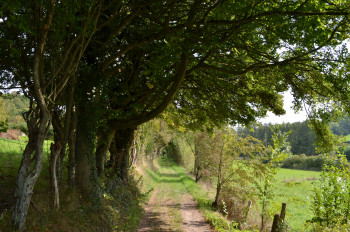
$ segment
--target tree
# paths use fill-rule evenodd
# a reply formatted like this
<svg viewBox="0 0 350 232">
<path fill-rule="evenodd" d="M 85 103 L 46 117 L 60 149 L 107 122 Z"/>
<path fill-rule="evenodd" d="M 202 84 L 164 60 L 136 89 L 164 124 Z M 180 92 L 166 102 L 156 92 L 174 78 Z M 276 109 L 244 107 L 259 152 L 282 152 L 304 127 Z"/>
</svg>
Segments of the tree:
<svg viewBox="0 0 350 232">
<path fill-rule="evenodd" d="M 213 151 L 212 156 L 213 165 L 215 170 L 214 172 L 217 179 L 216 194 L 213 206 L 217 207 L 219 203 L 220 195 L 223 188 L 227 187 L 230 183 L 236 179 L 242 179 L 238 177 L 243 177 L 245 183 L 252 180 L 262 168 L 252 168 L 257 157 L 263 156 L 264 150 L 265 149 L 261 142 L 251 137 L 241 138 L 237 137 L 237 135 L 231 128 L 227 128 L 215 134 L 214 140 L 215 142 L 212 146 Z M 237 192 L 237 189 L 232 190 Z M 242 184 L 242 186 L 248 183 Z M 236 185 L 234 188 L 238 188 Z"/>
<path fill-rule="evenodd" d="M 265 167 L 265 172 L 262 177 L 262 181 L 256 181 L 255 184 L 257 188 L 259 197 L 261 201 L 261 227 L 260 231 L 264 231 L 265 229 L 267 219 L 269 216 L 269 206 L 274 195 L 274 190 L 273 192 L 275 178 L 279 167 L 282 161 L 286 159 L 290 154 L 290 146 L 287 141 L 288 133 L 282 132 L 280 131 L 278 126 L 274 127 L 272 142 L 273 140 L 273 144 L 268 147 L 269 152 L 267 153 L 267 157 L 264 157 L 266 162 Z"/>
<path fill-rule="evenodd" d="M 283 113 L 280 93 L 291 87 L 298 107 L 305 100 L 310 106 L 321 102 L 326 106 L 331 103 L 346 103 L 348 99 L 347 79 L 342 76 L 347 72 L 345 50 L 337 48 L 348 35 L 347 17 L 348 13 L 346 4 L 308 1 L 302 2 L 284 1 L 267 3 L 248 0 L 243 2 L 198 0 L 194 1 L 97 1 L 78 3 L 74 1 L 56 2 L 28 2 L 22 3 L 7 1 L 1 5 L 1 49 L 4 53 L 0 60 L 2 88 L 21 86 L 22 90 L 31 100 L 30 109 L 27 118 L 30 140 L 23 164 L 30 163 L 30 155 L 36 149 L 37 165 L 35 180 L 40 172 L 42 160 L 41 146 L 50 122 L 52 109 L 67 83 L 76 76 L 75 101 L 77 112 L 76 147 L 77 172 L 76 176 L 78 187 L 85 196 L 94 191 L 98 197 L 99 187 L 96 163 L 96 144 L 103 146 L 102 158 L 116 134 L 123 136 L 124 131 L 134 130 L 140 125 L 156 117 L 172 103 L 175 112 L 186 116 L 189 125 L 200 126 L 211 120 L 214 125 L 239 122 L 247 124 L 266 114 L 268 109 L 276 113 Z M 108 143 L 95 142 L 99 131 L 108 134 Z M 327 116 L 333 112 L 315 110 L 315 123 L 320 116 Z M 123 140 L 124 148 L 131 141 Z M 29 176 L 25 171 L 19 176 Z M 98 130 L 103 127 L 109 130 Z M 35 186 L 32 180 L 30 186 Z"/>
<path fill-rule="evenodd" d="M 0 11 L 1 21 L 0 25 L 1 29 L 0 42 L 3 53 L 0 59 L 2 88 L 7 89 L 15 87 L 20 87 L 23 93 L 30 100 L 29 110 L 23 115 L 27 124 L 29 141 L 24 152 L 17 179 L 15 194 L 15 205 L 12 220 L 15 227 L 21 231 L 24 227 L 27 213 L 34 186 L 41 171 L 43 159 L 43 143 L 50 125 L 53 105 L 69 80 L 73 78 L 81 57 L 95 29 L 96 21 L 100 12 L 100 1 L 88 1 L 81 5 L 72 1 L 60 2 L 48 1 L 28 2 L 8 1 L 2 2 Z"/>
<path fill-rule="evenodd" d="M 308 126 L 308 120 L 303 122 L 287 123 L 280 124 L 280 130 L 285 133 L 290 132 L 287 140 L 290 144 L 291 148 L 291 152 L 294 154 L 298 154 L 315 155 L 316 153 L 315 148 L 315 144 L 314 146 L 316 136 L 314 131 Z M 250 135 L 264 142 L 264 146 L 272 145 L 273 141 L 273 131 L 274 125 L 270 124 L 265 124 L 260 126 L 253 125 L 248 128 L 240 129 L 239 133 L 241 136 L 245 136 Z"/>
</svg>

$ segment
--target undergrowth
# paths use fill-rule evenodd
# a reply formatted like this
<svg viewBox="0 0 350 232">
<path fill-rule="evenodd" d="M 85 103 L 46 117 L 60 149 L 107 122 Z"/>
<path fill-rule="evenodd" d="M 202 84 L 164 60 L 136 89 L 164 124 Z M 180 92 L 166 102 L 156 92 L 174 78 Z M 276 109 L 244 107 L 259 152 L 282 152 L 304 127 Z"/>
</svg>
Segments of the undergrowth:
<svg viewBox="0 0 350 232">
<path fill-rule="evenodd" d="M 124 231 L 136 231 L 143 211 L 140 203 L 144 200 L 145 195 L 141 193 L 131 175 L 129 183 L 118 180 L 111 182 L 105 190 L 103 197 L 103 203 L 101 207 L 97 209 L 90 204 L 82 201 L 78 192 L 73 188 L 68 188 L 67 184 L 64 179 L 60 187 L 60 208 L 55 210 L 52 206 L 52 198 L 51 189 L 49 181 L 49 168 L 48 153 L 46 152 L 41 174 L 35 186 L 26 222 L 26 231 L 31 232 L 44 232 L 48 231 L 52 232 L 67 231 L 71 232 L 86 231 L 111 231 L 115 232 Z M 14 203 L 13 194 L 15 186 L 18 167 L 20 165 L 24 141 L 18 141 L 10 142 L 2 139 L 0 142 L 0 231 L 5 232 L 9 232 L 14 231 L 11 226 L 11 219 Z M 66 167 L 63 171 L 66 172 Z M 63 176 L 67 175 L 65 172 Z"/>
</svg>

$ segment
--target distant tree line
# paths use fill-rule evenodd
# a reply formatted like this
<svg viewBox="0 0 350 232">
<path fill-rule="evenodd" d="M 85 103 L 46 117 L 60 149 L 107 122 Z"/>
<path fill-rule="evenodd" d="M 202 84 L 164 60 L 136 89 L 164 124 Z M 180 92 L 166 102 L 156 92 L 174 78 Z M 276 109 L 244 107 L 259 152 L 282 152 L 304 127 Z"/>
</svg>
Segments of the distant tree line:
<svg viewBox="0 0 350 232">
<path fill-rule="evenodd" d="M 303 122 L 287 123 L 280 124 L 280 128 L 282 132 L 290 132 L 287 140 L 290 144 L 291 148 L 291 152 L 294 154 L 304 154 L 308 156 L 316 155 L 315 145 L 314 145 L 316 137 L 315 133 L 308 125 L 308 120 Z M 265 146 L 272 145 L 272 137 L 273 133 L 272 129 L 273 125 L 270 123 L 268 124 L 263 124 L 262 126 L 254 125 L 249 128 L 239 127 L 237 130 L 240 136 L 244 137 L 249 136 L 255 137 L 263 142 Z"/>
<path fill-rule="evenodd" d="M 349 116 L 345 116 L 345 117 L 338 121 L 331 124 L 331 128 L 332 132 L 336 135 L 346 136 L 346 135 L 350 134 L 350 120 Z"/>
</svg>

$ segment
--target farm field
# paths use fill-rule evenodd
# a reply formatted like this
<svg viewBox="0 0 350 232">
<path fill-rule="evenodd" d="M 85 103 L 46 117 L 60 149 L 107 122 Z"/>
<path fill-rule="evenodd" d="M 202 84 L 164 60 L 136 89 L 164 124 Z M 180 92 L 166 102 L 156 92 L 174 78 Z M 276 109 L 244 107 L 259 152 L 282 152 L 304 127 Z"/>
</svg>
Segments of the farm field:
<svg viewBox="0 0 350 232">
<path fill-rule="evenodd" d="M 283 168 L 278 171 L 276 189 L 277 195 L 274 207 L 276 207 L 276 213 L 280 213 L 281 205 L 284 201 L 287 205 L 287 211 L 286 218 L 287 222 L 293 231 L 305 231 L 305 221 L 312 218 L 311 204 L 313 196 L 313 192 L 312 191 L 320 176 L 321 172 L 315 171 L 296 170 L 290 169 L 283 169 Z"/>
</svg>

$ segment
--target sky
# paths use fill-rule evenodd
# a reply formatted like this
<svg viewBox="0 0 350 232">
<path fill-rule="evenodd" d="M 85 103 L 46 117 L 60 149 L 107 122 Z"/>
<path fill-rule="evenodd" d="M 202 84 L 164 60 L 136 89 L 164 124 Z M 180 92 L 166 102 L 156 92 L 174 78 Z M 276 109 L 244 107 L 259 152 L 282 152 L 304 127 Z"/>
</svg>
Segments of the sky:
<svg viewBox="0 0 350 232">
<path fill-rule="evenodd" d="M 307 118 L 306 112 L 304 110 L 297 112 L 296 114 L 292 108 L 293 102 L 292 104 L 293 98 L 293 97 L 290 91 L 287 91 L 283 94 L 284 98 L 284 108 L 286 112 L 286 114 L 281 116 L 275 116 L 272 112 L 268 112 L 267 116 L 266 117 L 259 120 L 259 122 L 263 123 L 263 124 L 267 123 L 278 124 L 286 123 L 301 122 L 306 120 Z"/>
</svg>

